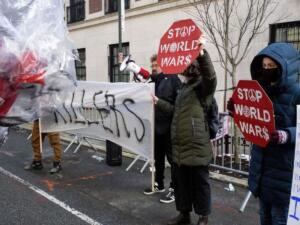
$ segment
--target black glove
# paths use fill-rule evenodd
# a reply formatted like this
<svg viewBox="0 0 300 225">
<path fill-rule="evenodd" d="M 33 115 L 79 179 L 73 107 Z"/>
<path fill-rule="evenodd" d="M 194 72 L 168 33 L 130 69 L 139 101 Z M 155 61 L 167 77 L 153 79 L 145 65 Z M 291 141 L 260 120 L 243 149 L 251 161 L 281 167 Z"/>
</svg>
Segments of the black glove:
<svg viewBox="0 0 300 225">
<path fill-rule="evenodd" d="M 234 107 L 234 102 L 232 98 L 230 98 L 227 102 L 227 109 L 229 113 L 229 115 L 233 117 Z"/>
</svg>

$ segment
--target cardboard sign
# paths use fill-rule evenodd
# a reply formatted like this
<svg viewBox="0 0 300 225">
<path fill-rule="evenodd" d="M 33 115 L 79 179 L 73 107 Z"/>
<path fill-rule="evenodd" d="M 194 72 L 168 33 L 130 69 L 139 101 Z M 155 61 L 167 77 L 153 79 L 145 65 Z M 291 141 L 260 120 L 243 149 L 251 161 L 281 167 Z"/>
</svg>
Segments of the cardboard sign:
<svg viewBox="0 0 300 225">
<path fill-rule="evenodd" d="M 296 138 L 295 155 L 294 164 L 293 175 L 292 186 L 289 209 L 287 225 L 299 225 L 300 223 L 300 106 L 297 106 L 297 117 Z"/>
<path fill-rule="evenodd" d="M 233 112 L 234 121 L 240 129 L 246 140 L 251 142 L 262 147 L 266 147 L 269 141 L 270 137 L 270 133 L 275 130 L 275 124 L 274 117 L 273 106 L 272 102 L 257 81 L 252 81 L 240 80 L 234 92 L 232 97 L 234 102 L 234 114 Z"/>
<path fill-rule="evenodd" d="M 158 54 L 158 63 L 162 70 L 166 74 L 176 74 L 181 73 L 196 59 L 199 54 L 199 48 L 197 44 L 197 41 L 200 37 L 202 33 L 195 23 L 191 19 L 187 19 L 174 22 L 161 39 L 160 42 Z"/>
</svg>

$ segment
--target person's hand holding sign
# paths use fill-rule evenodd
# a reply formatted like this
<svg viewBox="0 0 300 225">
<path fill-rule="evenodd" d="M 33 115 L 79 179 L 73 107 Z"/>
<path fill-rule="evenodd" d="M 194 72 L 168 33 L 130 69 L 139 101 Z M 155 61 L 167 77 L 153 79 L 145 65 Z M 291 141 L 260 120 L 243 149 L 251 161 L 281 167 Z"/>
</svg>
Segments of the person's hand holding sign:
<svg viewBox="0 0 300 225">
<path fill-rule="evenodd" d="M 207 41 L 204 35 L 200 35 L 202 36 L 197 40 L 198 47 L 199 45 L 199 50 L 200 56 L 204 55 L 204 53 L 205 45 Z"/>
<path fill-rule="evenodd" d="M 234 109 L 234 102 L 232 98 L 232 96 L 227 102 L 227 111 L 228 111 L 230 116 L 233 117 Z"/>
<path fill-rule="evenodd" d="M 287 143 L 289 137 L 288 132 L 287 132 L 283 130 L 275 130 L 270 133 L 270 142 L 268 142 L 272 145 L 280 144 L 284 144 Z"/>
<path fill-rule="evenodd" d="M 153 94 L 151 94 L 153 104 L 156 105 L 159 99 L 158 98 L 158 97 Z"/>
</svg>

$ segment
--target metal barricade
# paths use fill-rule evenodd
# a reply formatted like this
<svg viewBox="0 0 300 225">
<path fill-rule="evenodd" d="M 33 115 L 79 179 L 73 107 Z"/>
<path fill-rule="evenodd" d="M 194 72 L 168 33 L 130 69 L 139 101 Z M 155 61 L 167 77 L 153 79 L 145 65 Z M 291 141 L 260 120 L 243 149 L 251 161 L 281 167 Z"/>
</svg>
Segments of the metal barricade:
<svg viewBox="0 0 300 225">
<path fill-rule="evenodd" d="M 233 141 L 233 137 L 227 135 L 220 139 L 216 140 L 212 142 L 213 147 L 214 157 L 213 161 L 210 166 L 213 168 L 229 172 L 246 177 L 248 177 L 249 173 L 250 155 L 251 147 L 251 143 L 247 141 L 242 137 L 238 137 L 237 140 L 238 152 L 235 152 Z M 246 196 L 242 203 L 240 208 L 240 212 L 244 212 L 247 204 L 251 196 L 251 192 L 248 191 Z"/>
<path fill-rule="evenodd" d="M 238 137 L 237 140 L 238 149 L 238 153 L 235 152 L 233 144 L 233 137 L 227 135 L 224 137 L 219 139 L 212 142 L 214 156 L 213 161 L 211 164 L 211 167 L 221 170 L 228 171 L 241 175 L 248 176 L 249 163 L 250 159 L 250 155 L 251 143 L 247 141 L 242 137 Z"/>
<path fill-rule="evenodd" d="M 100 142 L 105 142 L 105 140 L 103 139 L 98 138 L 94 137 L 84 136 L 74 130 L 74 132 L 71 131 L 65 132 L 64 133 L 74 136 L 70 143 L 69 144 L 64 150 L 64 152 L 67 152 L 73 144 L 78 144 L 73 152 L 73 153 L 77 153 L 80 148 L 84 142 L 89 146 L 96 151 L 96 147 L 95 146 L 91 141 L 92 140 Z M 94 122 L 96 121 L 100 123 L 102 120 L 102 119 L 99 114 L 95 108 L 88 107 L 84 107 L 80 109 L 80 112 L 85 119 L 86 119 L 88 123 Z"/>
</svg>

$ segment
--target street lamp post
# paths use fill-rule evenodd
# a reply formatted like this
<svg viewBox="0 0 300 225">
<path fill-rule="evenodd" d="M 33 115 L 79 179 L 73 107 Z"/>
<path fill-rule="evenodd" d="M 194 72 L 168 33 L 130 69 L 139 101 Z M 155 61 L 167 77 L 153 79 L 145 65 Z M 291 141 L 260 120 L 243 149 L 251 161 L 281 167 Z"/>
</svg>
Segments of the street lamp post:
<svg viewBox="0 0 300 225">
<path fill-rule="evenodd" d="M 106 161 L 108 165 L 113 166 L 118 166 L 122 164 L 122 147 L 108 140 L 106 140 L 106 151 L 107 149 L 106 156 Z M 118 34 L 119 38 L 118 51 L 118 62 L 119 66 L 121 64 L 123 60 L 122 41 L 122 7 L 124 7 L 124 5 L 122 5 L 122 1 L 124 0 L 118 0 Z M 114 74 L 112 74 L 112 82 L 116 82 Z"/>
<path fill-rule="evenodd" d="M 118 32 L 119 38 L 118 55 L 118 61 L 119 65 L 122 63 L 123 59 L 122 42 L 122 12 L 124 5 L 122 4 L 124 4 L 123 0 L 118 0 Z"/>
</svg>

